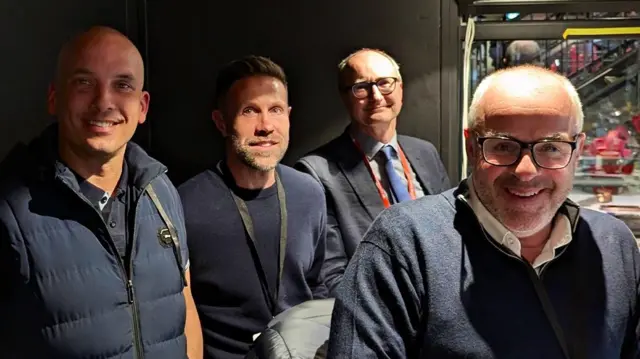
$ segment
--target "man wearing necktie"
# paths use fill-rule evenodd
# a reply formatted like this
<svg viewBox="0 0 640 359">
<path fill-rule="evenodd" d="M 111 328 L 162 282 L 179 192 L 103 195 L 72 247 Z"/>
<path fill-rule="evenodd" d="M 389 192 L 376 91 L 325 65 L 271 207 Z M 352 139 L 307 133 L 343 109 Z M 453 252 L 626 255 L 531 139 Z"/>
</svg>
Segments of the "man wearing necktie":
<svg viewBox="0 0 640 359">
<path fill-rule="evenodd" d="M 429 141 L 396 134 L 397 119 L 402 107 L 403 95 L 403 82 L 397 62 L 385 52 L 375 49 L 362 49 L 351 54 L 338 65 L 338 80 L 340 95 L 351 118 L 351 122 L 342 135 L 305 156 L 296 163 L 296 168 L 310 174 L 324 186 L 327 203 L 328 220 L 327 237 L 327 251 L 323 268 L 326 284 L 333 295 L 350 259 L 372 221 L 383 210 L 393 204 L 443 192 L 451 187 L 445 168 L 435 147 Z"/>
<path fill-rule="evenodd" d="M 416 198 L 415 193 L 411 194 L 408 189 L 411 182 L 403 181 L 403 177 L 398 174 L 394 166 L 394 161 L 397 162 L 396 150 L 390 145 L 386 145 L 382 147 L 381 151 L 384 155 L 385 161 L 385 171 L 388 177 L 389 184 L 393 193 L 394 202 L 396 203 L 410 200 Z"/>
<path fill-rule="evenodd" d="M 377 192 L 382 204 L 386 208 L 393 204 L 422 197 L 425 193 L 420 182 L 399 145 L 397 136 L 395 133 L 386 144 L 376 140 L 363 132 L 355 130 L 351 130 L 351 137 L 356 149 L 360 151 L 365 168 L 368 170 L 370 179 L 376 187 Z"/>
</svg>

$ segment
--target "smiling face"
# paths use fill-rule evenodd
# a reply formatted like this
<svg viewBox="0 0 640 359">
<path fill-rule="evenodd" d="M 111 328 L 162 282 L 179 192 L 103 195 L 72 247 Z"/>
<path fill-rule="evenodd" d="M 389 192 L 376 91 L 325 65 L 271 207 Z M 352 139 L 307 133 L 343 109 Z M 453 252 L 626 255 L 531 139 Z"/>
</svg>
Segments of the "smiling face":
<svg viewBox="0 0 640 359">
<path fill-rule="evenodd" d="M 550 224 L 560 206 L 566 199 L 572 187 L 578 155 L 582 150 L 585 135 L 579 134 L 577 148 L 568 165 L 560 169 L 544 169 L 535 164 L 529 150 L 523 150 L 520 159 L 510 166 L 497 166 L 487 163 L 483 157 L 481 147 L 473 134 L 467 137 L 467 154 L 473 162 L 473 185 L 480 200 L 490 212 L 518 237 L 527 237 L 540 231 Z M 504 135 L 525 142 L 531 142 L 549 138 L 572 141 L 577 133 L 575 106 L 561 80 L 547 73 L 520 71 L 505 73 L 496 78 L 484 95 L 480 103 L 483 119 L 478 121 L 475 130 L 482 136 Z"/>
<path fill-rule="evenodd" d="M 229 156 L 235 156 L 242 163 L 251 168 L 262 171 L 269 171 L 275 168 L 285 155 L 289 141 L 289 117 L 291 109 L 288 104 L 288 96 L 286 87 L 281 81 L 273 77 L 257 75 L 246 77 L 237 81 L 232 85 L 224 99 L 224 105 L 221 109 L 214 112 L 214 120 L 218 128 L 229 143 L 230 151 Z"/>
<path fill-rule="evenodd" d="M 49 111 L 56 116 L 59 124 L 60 145 L 80 156 L 96 156 L 108 159 L 124 152 L 126 145 L 131 139 L 138 125 L 145 121 L 149 102 L 149 94 L 142 90 L 144 73 L 142 61 L 139 53 L 130 41 L 120 34 L 111 31 L 93 30 L 84 35 L 62 53 L 55 85 L 51 89 L 49 95 Z"/>
<path fill-rule="evenodd" d="M 390 59 L 380 53 L 373 51 L 361 51 L 350 58 L 347 64 L 347 68 L 341 85 L 344 89 L 360 82 L 376 82 L 390 78 L 397 79 L 392 92 L 383 95 L 377 86 L 371 87 L 367 96 L 359 98 L 354 95 L 352 90 L 347 89 L 342 92 L 342 99 L 352 119 L 360 126 L 372 126 L 395 121 L 401 110 L 403 97 L 403 87 L 400 74 Z"/>
</svg>

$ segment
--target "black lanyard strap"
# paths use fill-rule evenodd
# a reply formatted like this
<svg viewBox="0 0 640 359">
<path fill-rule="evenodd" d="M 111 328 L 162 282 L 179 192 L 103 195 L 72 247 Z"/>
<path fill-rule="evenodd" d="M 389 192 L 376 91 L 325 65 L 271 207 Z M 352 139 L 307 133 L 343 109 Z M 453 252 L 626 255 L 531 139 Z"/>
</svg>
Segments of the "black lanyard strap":
<svg viewBox="0 0 640 359">
<path fill-rule="evenodd" d="M 183 268 L 180 250 L 180 244 L 178 240 L 178 234 L 176 229 L 163 207 L 156 193 L 151 184 L 149 184 L 145 189 L 161 217 L 167 228 L 161 230 L 159 234 L 163 243 L 170 245 L 172 247 L 176 261 L 180 270 L 181 278 L 184 286 L 187 286 L 185 269 Z"/>
<path fill-rule="evenodd" d="M 279 263 L 276 287 L 274 291 L 270 290 L 266 274 L 261 260 L 258 254 L 256 245 L 257 243 L 252 220 L 248 209 L 246 203 L 231 190 L 230 191 L 240 215 L 244 226 L 245 231 L 250 240 L 249 244 L 260 279 L 262 289 L 272 314 L 275 315 L 277 308 L 281 280 L 283 272 L 284 262 L 286 252 L 287 230 L 287 214 L 285 192 L 279 176 L 276 171 L 275 176 L 280 212 L 280 230 L 279 253 Z"/>
<path fill-rule="evenodd" d="M 527 264 L 527 272 L 534 286 L 534 288 L 547 318 L 557 339 L 559 344 L 566 359 L 573 359 L 570 355 L 568 343 L 560 323 L 557 315 L 541 279 L 539 277 L 535 270 L 532 266 Z"/>
</svg>

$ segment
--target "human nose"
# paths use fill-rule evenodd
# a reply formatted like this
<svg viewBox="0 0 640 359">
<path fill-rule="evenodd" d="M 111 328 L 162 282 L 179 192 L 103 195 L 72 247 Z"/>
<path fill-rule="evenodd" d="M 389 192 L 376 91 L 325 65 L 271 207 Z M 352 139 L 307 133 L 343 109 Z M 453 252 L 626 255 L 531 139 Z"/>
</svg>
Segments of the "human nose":
<svg viewBox="0 0 640 359">
<path fill-rule="evenodd" d="M 373 84 L 371 87 L 371 97 L 374 101 L 379 102 L 383 100 L 383 96 L 378 87 L 376 86 L 378 85 Z"/>
<path fill-rule="evenodd" d="M 522 154 L 520 159 L 516 162 L 515 167 L 514 173 L 517 178 L 523 182 L 530 181 L 538 175 L 538 169 L 529 150 L 523 150 L 523 154 Z"/>
<path fill-rule="evenodd" d="M 92 105 L 99 113 L 110 111 L 114 109 L 113 101 L 111 92 L 108 86 L 100 85 L 95 87 L 95 92 Z"/>
<path fill-rule="evenodd" d="M 265 133 L 270 133 L 274 131 L 274 126 L 273 121 L 268 113 L 267 113 L 262 112 L 258 117 L 258 122 L 256 128 L 257 132 Z"/>
</svg>

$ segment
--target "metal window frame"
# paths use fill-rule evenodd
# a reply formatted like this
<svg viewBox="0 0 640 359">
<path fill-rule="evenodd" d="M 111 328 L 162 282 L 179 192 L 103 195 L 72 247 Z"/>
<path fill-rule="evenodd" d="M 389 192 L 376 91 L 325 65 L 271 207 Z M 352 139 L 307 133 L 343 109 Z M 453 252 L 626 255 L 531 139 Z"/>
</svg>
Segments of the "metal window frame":
<svg viewBox="0 0 640 359">
<path fill-rule="evenodd" d="M 447 170 L 451 182 L 455 185 L 461 178 L 460 165 L 464 148 L 461 142 L 462 126 L 461 118 L 462 108 L 461 104 L 462 94 L 461 78 L 462 60 L 462 47 L 460 39 L 461 28 L 458 7 L 452 0 L 441 0 L 440 60 L 440 96 L 441 102 L 440 111 L 440 155 Z"/>
<path fill-rule="evenodd" d="M 599 28 L 622 27 L 640 27 L 640 19 L 612 19 L 608 20 L 569 20 L 519 21 L 507 22 L 497 21 L 475 22 L 475 34 L 474 41 L 481 41 L 502 40 L 506 41 L 515 40 L 551 40 L 562 39 L 564 31 L 570 28 Z M 634 38 L 636 36 L 626 35 L 620 36 L 601 36 L 597 38 Z M 464 41 L 464 38 L 467 24 L 461 25 L 460 40 Z M 588 38 L 595 38 L 591 36 Z"/>
<path fill-rule="evenodd" d="M 502 14 L 510 12 L 531 13 L 579 13 L 602 12 L 617 12 L 640 11 L 640 2 L 631 0 L 474 0 L 455 0 L 458 4 L 461 16 L 474 16 L 486 14 Z"/>
</svg>

